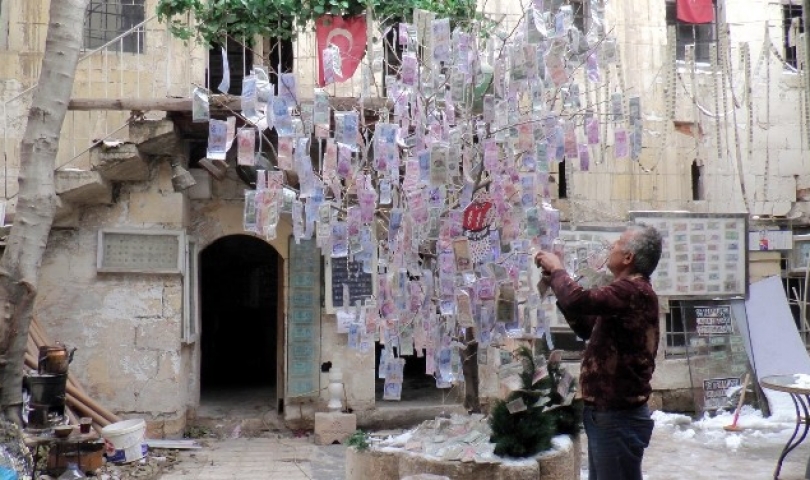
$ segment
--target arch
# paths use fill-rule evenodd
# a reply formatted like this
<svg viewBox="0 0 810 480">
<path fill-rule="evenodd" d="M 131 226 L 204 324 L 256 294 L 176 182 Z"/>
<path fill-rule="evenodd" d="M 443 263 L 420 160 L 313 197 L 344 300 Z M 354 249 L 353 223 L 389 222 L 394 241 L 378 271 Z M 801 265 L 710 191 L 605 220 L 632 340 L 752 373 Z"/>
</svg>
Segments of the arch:
<svg viewBox="0 0 810 480">
<path fill-rule="evenodd" d="M 226 390 L 231 397 L 236 392 L 260 392 L 268 397 L 268 407 L 274 403 L 279 382 L 277 376 L 282 359 L 279 338 L 283 339 L 283 259 L 272 245 L 252 235 L 234 234 L 221 237 L 207 245 L 199 255 L 199 289 L 201 322 L 200 371 L 201 402 Z"/>
</svg>

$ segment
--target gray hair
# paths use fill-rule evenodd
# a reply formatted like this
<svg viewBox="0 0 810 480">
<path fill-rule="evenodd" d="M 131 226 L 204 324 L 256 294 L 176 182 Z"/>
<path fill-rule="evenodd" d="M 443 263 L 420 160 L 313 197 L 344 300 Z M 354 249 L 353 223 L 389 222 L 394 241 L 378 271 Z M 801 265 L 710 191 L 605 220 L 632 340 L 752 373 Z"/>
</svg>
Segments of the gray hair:
<svg viewBox="0 0 810 480">
<path fill-rule="evenodd" d="M 662 251 L 662 239 L 661 235 L 654 227 L 643 224 L 636 224 L 628 227 L 628 230 L 634 233 L 626 245 L 626 251 L 634 255 L 633 265 L 635 272 L 649 278 L 655 270 L 659 262 Z"/>
</svg>

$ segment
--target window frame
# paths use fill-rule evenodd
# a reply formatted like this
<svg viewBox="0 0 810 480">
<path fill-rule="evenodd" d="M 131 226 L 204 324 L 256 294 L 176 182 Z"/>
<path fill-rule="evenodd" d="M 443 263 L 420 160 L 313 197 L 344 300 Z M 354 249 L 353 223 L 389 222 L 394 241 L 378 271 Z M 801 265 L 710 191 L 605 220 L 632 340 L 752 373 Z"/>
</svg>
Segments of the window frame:
<svg viewBox="0 0 810 480">
<path fill-rule="evenodd" d="M 181 337 L 181 341 L 186 344 L 190 344 L 196 342 L 198 338 L 200 329 L 200 297 L 199 293 L 200 283 L 199 256 L 199 245 L 196 239 L 188 236 L 185 245 L 185 268 L 183 274 L 183 303 Z"/>
<path fill-rule="evenodd" d="M 717 0 L 713 0 L 714 10 L 714 19 L 712 22 L 703 24 L 690 24 L 677 20 L 677 4 L 676 0 L 666 0 L 665 13 L 665 21 L 667 26 L 674 26 L 676 33 L 676 61 L 683 62 L 685 59 L 686 47 L 691 45 L 694 49 L 695 63 L 702 64 L 710 64 L 710 52 L 712 48 L 716 48 L 718 39 L 717 30 L 717 20 L 719 13 Z M 685 38 L 684 32 L 688 32 L 691 28 L 691 38 Z M 709 38 L 697 38 L 704 35 Z"/>
<path fill-rule="evenodd" d="M 97 257 L 96 268 L 97 273 L 126 273 L 149 274 L 183 275 L 185 271 L 185 254 L 186 250 L 185 231 L 181 230 L 144 229 L 144 230 L 124 228 L 100 228 L 98 232 Z M 105 263 L 105 252 L 106 238 L 109 235 L 126 235 L 134 237 L 141 236 L 156 236 L 173 237 L 177 243 L 177 254 L 176 263 L 165 268 L 148 267 L 150 268 L 125 267 L 111 266 Z"/>
<path fill-rule="evenodd" d="M 803 13 L 803 5 L 790 0 L 781 0 L 781 11 L 783 31 L 783 51 L 785 63 L 795 69 L 798 68 L 799 61 L 798 54 L 798 50 L 797 45 L 789 46 L 790 29 L 793 18 L 799 18 L 799 34 L 805 33 Z M 801 41 L 798 37 L 794 40 L 797 42 Z M 792 15 L 797 13 L 799 15 Z"/>
<path fill-rule="evenodd" d="M 146 20 L 147 0 L 90 0 L 85 12 L 82 30 L 82 50 L 87 51 L 92 51 L 103 48 L 109 50 L 127 54 L 146 54 L 146 28 L 140 28 L 126 35 L 122 35 Z M 100 23 L 109 22 L 111 17 L 121 24 L 114 29 L 91 26 L 97 15 Z M 140 7 L 140 12 L 132 11 L 135 15 L 127 15 L 124 7 Z M 106 45 L 112 41 L 112 45 Z"/>
</svg>

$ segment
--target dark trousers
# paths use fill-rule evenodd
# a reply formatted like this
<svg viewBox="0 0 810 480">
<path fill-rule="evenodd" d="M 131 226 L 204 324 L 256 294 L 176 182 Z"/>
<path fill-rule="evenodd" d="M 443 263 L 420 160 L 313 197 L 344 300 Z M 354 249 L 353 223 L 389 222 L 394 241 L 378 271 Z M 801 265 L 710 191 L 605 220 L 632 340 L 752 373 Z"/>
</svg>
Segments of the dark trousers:
<svg viewBox="0 0 810 480">
<path fill-rule="evenodd" d="M 599 410 L 586 405 L 583 413 L 585 430 L 588 441 L 588 455 L 589 473 L 588 480 L 643 480 L 641 467 L 644 450 L 649 444 L 654 425 L 647 404 L 635 408 L 624 410 Z"/>
</svg>

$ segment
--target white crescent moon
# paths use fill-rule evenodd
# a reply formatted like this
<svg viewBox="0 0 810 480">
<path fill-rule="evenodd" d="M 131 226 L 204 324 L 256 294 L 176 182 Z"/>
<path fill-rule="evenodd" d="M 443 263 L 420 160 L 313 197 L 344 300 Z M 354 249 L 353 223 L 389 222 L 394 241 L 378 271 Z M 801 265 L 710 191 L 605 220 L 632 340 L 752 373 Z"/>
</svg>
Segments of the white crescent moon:
<svg viewBox="0 0 810 480">
<path fill-rule="evenodd" d="M 343 28 L 335 28 L 330 31 L 326 39 L 326 45 L 332 43 L 332 39 L 337 36 L 341 36 L 346 38 L 348 42 L 348 48 L 346 53 L 352 50 L 353 46 L 353 38 L 350 32 Z"/>
</svg>

